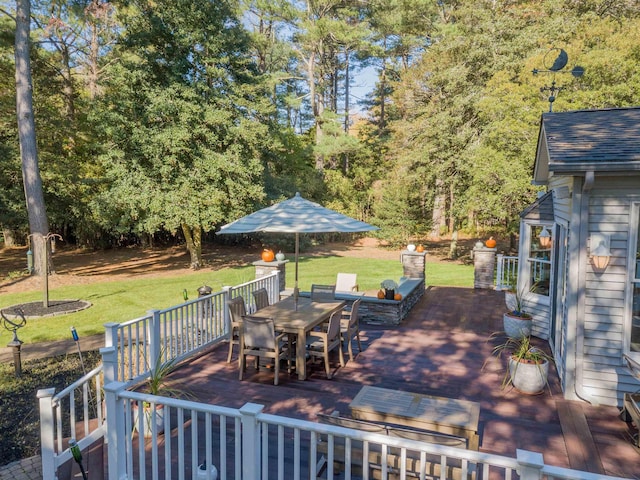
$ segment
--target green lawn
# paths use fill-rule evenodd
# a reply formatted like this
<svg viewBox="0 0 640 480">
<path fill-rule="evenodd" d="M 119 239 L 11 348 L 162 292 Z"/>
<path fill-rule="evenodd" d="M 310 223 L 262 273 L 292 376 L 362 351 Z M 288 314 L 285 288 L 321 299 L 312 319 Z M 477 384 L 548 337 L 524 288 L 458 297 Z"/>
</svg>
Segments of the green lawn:
<svg viewBox="0 0 640 480">
<path fill-rule="evenodd" d="M 80 299 L 92 302 L 92 307 L 76 313 L 28 320 L 27 325 L 19 331 L 19 338 L 27 343 L 70 338 L 70 327 L 75 326 L 80 336 L 84 336 L 104 332 L 103 324 L 109 322 L 122 322 L 142 316 L 150 309 L 160 309 L 181 303 L 183 299 L 183 290 L 187 289 L 190 298 L 197 298 L 197 288 L 205 284 L 211 286 L 214 292 L 220 290 L 223 285 L 236 285 L 254 279 L 254 267 L 228 268 L 215 271 L 204 270 L 181 276 L 133 279 L 63 287 L 49 290 L 49 300 Z M 399 261 L 378 259 L 331 256 L 321 257 L 303 257 L 299 261 L 299 286 L 302 291 L 309 290 L 311 283 L 334 284 L 337 272 L 357 273 L 360 291 L 378 289 L 382 280 L 389 278 L 397 281 L 402 274 L 402 266 Z M 426 263 L 427 286 L 450 286 L 473 287 L 473 267 L 451 263 Z M 26 302 L 42 300 L 42 291 L 34 291 L 22 294 L 5 294 L 0 297 L 0 308 Z M 287 266 L 286 286 L 293 288 L 295 269 L 292 261 Z M 11 334 L 3 329 L 0 333 L 0 344 L 5 344 L 11 340 Z"/>
</svg>

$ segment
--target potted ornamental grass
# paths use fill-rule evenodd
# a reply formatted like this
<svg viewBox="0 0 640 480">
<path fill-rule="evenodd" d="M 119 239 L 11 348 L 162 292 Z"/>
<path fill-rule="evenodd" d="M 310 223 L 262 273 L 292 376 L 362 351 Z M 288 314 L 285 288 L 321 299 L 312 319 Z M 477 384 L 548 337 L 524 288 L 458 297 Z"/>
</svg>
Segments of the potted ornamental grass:
<svg viewBox="0 0 640 480">
<path fill-rule="evenodd" d="M 502 384 L 503 389 L 510 385 L 520 392 L 525 394 L 536 395 L 542 393 L 546 386 L 551 394 L 548 379 L 549 365 L 554 359 L 542 349 L 532 345 L 530 334 L 516 338 L 507 337 L 507 339 L 493 348 L 493 354 L 498 357 L 507 354 L 507 369 Z"/>
<path fill-rule="evenodd" d="M 149 376 L 141 386 L 141 392 L 148 393 L 157 396 L 161 396 L 177 398 L 185 395 L 183 391 L 169 387 L 167 377 L 178 367 L 178 358 L 173 358 L 162 362 L 163 354 L 160 352 L 153 368 L 147 367 L 150 372 Z M 142 402 L 142 430 L 144 438 L 152 436 L 152 426 L 155 421 L 156 430 L 159 435 L 164 432 L 164 405 L 157 404 L 153 412 L 150 402 Z M 134 430 L 140 429 L 140 410 L 139 406 L 136 402 L 133 407 L 133 414 Z"/>
<path fill-rule="evenodd" d="M 525 311 L 524 290 L 517 291 L 512 290 L 505 293 L 505 302 L 509 310 L 503 314 L 503 324 L 506 335 L 510 338 L 518 339 L 530 335 L 532 330 L 533 320 L 531 315 Z"/>
</svg>

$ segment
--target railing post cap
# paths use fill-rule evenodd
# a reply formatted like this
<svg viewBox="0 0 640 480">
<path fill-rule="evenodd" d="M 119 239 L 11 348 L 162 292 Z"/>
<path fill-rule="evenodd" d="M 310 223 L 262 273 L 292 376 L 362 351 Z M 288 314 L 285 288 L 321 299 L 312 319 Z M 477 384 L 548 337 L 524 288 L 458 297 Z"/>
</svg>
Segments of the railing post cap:
<svg viewBox="0 0 640 480">
<path fill-rule="evenodd" d="M 115 381 L 107 384 L 103 387 L 106 392 L 112 393 L 116 393 L 121 391 L 125 389 L 126 385 L 126 384 L 122 382 Z"/>
<path fill-rule="evenodd" d="M 264 409 L 264 405 L 249 402 L 245 404 L 239 409 L 240 413 L 248 415 L 257 415 L 263 411 Z"/>
<path fill-rule="evenodd" d="M 228 291 L 232 289 L 232 286 L 222 286 L 222 290 L 224 291 Z"/>
<path fill-rule="evenodd" d="M 106 328 L 111 328 L 119 326 L 121 324 L 114 322 L 108 322 L 103 324 L 103 326 Z"/>
<path fill-rule="evenodd" d="M 37 392 L 37 398 L 43 398 L 52 397 L 55 393 L 56 389 L 54 388 L 48 388 L 46 389 L 39 389 Z"/>
<path fill-rule="evenodd" d="M 542 453 L 520 449 L 516 449 L 516 455 L 518 463 L 522 465 L 527 467 L 538 468 L 540 469 L 544 467 L 544 461 Z"/>
</svg>

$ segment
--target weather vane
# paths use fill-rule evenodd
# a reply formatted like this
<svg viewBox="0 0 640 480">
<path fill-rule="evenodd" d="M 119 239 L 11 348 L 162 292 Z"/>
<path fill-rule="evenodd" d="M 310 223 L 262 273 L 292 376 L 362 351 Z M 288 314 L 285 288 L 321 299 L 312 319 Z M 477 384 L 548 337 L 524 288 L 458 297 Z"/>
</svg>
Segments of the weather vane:
<svg viewBox="0 0 640 480">
<path fill-rule="evenodd" d="M 557 96 L 565 87 L 556 85 L 555 76 L 556 73 L 568 73 L 560 71 L 567 65 L 568 60 L 568 56 L 565 50 L 560 48 L 551 48 L 545 55 L 543 61 L 546 70 L 533 69 L 532 72 L 535 76 L 539 73 L 552 73 L 553 75 L 552 81 L 550 86 L 544 86 L 540 88 L 541 93 L 549 92 L 549 112 L 552 112 L 553 104 Z M 580 66 L 576 66 L 569 72 L 576 78 L 581 77 L 584 73 L 584 68 Z M 550 62 L 553 58 L 553 63 Z"/>
</svg>

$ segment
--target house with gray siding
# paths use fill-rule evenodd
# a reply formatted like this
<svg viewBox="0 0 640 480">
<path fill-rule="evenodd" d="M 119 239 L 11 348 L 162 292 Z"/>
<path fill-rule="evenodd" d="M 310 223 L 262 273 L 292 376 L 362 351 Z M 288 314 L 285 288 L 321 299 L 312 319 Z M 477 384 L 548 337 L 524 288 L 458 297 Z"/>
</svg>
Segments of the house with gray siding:
<svg viewBox="0 0 640 480">
<path fill-rule="evenodd" d="M 623 393 L 640 390 L 640 383 L 627 368 L 624 355 L 640 360 L 640 107 L 546 113 L 542 115 L 533 175 L 534 184 L 546 186 L 546 192 L 521 214 L 517 291 L 525 292 L 527 310 L 534 316 L 533 334 L 550 342 L 566 398 L 584 400 L 594 404 L 622 406 Z M 551 236 L 550 244 L 546 241 L 547 233 Z"/>
</svg>

